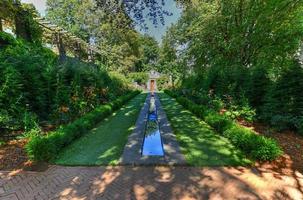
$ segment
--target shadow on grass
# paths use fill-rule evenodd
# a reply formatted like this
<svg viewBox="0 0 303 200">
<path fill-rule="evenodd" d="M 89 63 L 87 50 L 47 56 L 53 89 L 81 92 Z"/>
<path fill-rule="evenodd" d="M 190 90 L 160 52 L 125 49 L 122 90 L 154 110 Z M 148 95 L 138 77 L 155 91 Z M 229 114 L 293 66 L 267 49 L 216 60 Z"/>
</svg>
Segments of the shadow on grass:
<svg viewBox="0 0 303 200">
<path fill-rule="evenodd" d="M 64 149 L 62 153 L 58 157 L 55 161 L 55 164 L 66 165 L 71 165 L 69 166 L 78 165 L 113 165 L 118 164 L 119 159 L 123 151 L 123 149 L 127 141 L 128 136 L 132 131 L 139 112 L 142 105 L 146 97 L 146 94 L 140 94 L 129 102 L 119 110 L 103 121 L 99 124 L 87 134 L 76 141 Z"/>
<path fill-rule="evenodd" d="M 188 163 L 195 166 L 224 166 L 247 165 L 251 163 L 251 161 L 245 158 L 245 156 L 225 138 L 215 133 L 213 129 L 207 124 L 196 117 L 189 111 L 185 109 L 173 99 L 167 95 L 162 93 L 160 97 L 163 107 L 166 112 L 179 143 Z"/>
</svg>

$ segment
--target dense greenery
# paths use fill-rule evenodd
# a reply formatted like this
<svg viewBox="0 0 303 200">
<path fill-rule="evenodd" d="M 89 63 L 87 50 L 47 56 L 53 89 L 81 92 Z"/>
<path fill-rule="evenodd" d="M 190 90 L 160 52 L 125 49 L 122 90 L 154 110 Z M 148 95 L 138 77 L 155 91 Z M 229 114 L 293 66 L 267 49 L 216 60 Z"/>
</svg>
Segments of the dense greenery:
<svg viewBox="0 0 303 200">
<path fill-rule="evenodd" d="M 181 1 L 184 6 L 184 12 L 178 23 L 172 26 L 164 38 L 162 49 L 166 54 L 163 63 L 168 63 L 171 72 L 175 72 L 180 82 L 179 89 L 197 103 L 205 102 L 205 97 L 211 100 L 223 103 L 221 108 L 233 112 L 232 115 L 236 118 L 245 113 L 249 115 L 250 120 L 258 119 L 281 130 L 286 129 L 296 130 L 302 133 L 303 97 L 300 92 L 303 88 L 303 69 L 296 56 L 303 37 L 303 2 L 291 0 L 269 0 L 265 1 L 239 0 L 199 1 Z M 256 111 L 256 118 L 253 116 Z"/>
<path fill-rule="evenodd" d="M 34 17 L 35 17 L 39 16 L 35 8 L 32 4 L 22 4 L 21 6 L 20 0 L 4 0 L 0 2 L 0 17 L 1 21 L 0 25 L 0 32 L 4 29 L 3 25 L 8 25 L 14 27 L 14 32 L 18 38 L 22 38 L 30 42 L 35 43 L 41 43 L 41 36 L 42 32 L 41 28 L 36 22 L 35 24 Z"/>
<path fill-rule="evenodd" d="M 273 160 L 280 156 L 282 152 L 281 149 L 275 140 L 258 135 L 254 131 L 244 127 L 237 125 L 237 123 L 228 118 L 226 115 L 221 115 L 209 107 L 204 105 L 198 105 L 184 97 L 177 95 L 171 91 L 166 90 L 166 93 L 176 98 L 177 101 L 187 109 L 194 113 L 197 116 L 201 118 L 212 127 L 216 130 L 216 132 L 229 139 L 231 142 L 233 144 L 240 149 L 250 157 L 254 159 L 261 160 Z"/>
<path fill-rule="evenodd" d="M 120 108 L 124 103 L 128 101 L 140 92 L 136 91 L 128 94 L 119 98 L 112 102 L 98 107 L 93 111 L 89 113 L 69 124 L 61 127 L 57 130 L 49 133 L 45 136 L 43 136 L 39 132 L 32 136 L 26 148 L 28 154 L 31 159 L 37 161 L 48 161 L 56 157 L 61 150 L 63 148 L 68 145 L 73 141 L 83 135 L 87 133 L 92 129 L 101 121 L 105 118 L 109 116 L 112 112 Z M 32 131 L 35 132 L 35 130 Z"/>
<path fill-rule="evenodd" d="M 84 63 L 74 59 L 69 59 L 65 62 L 60 64 L 57 61 L 57 56 L 50 50 L 38 44 L 28 43 L 21 40 L 17 40 L 8 34 L 0 32 L 1 49 L 0 54 L 0 127 L 3 129 L 19 129 L 27 128 L 26 125 L 32 121 L 51 121 L 59 124 L 69 122 L 100 105 L 112 100 L 128 92 L 130 88 L 127 84 L 126 78 L 123 80 L 116 75 L 112 75 L 101 69 L 102 67 Z"/>
</svg>

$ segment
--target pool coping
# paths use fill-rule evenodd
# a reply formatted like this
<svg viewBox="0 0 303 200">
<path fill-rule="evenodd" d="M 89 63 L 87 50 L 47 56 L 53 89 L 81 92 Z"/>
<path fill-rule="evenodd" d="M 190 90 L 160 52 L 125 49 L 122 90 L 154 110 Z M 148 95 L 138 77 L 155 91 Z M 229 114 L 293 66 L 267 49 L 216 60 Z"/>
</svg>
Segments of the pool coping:
<svg viewBox="0 0 303 200">
<path fill-rule="evenodd" d="M 175 166 L 180 165 L 182 166 L 187 164 L 184 156 L 181 152 L 180 147 L 173 132 L 165 112 L 164 112 L 157 94 L 155 94 L 155 101 L 158 112 L 158 118 L 160 131 L 162 139 L 163 146 L 165 154 L 164 156 L 141 156 L 141 149 L 144 139 L 144 135 L 145 125 L 147 121 L 147 114 L 149 106 L 148 104 L 152 95 L 148 94 L 148 95 L 138 117 L 133 133 L 128 137 L 128 141 L 124 148 L 122 156 L 120 160 L 120 164 L 125 165 L 130 165 L 134 166 L 139 165 L 166 165 Z"/>
</svg>

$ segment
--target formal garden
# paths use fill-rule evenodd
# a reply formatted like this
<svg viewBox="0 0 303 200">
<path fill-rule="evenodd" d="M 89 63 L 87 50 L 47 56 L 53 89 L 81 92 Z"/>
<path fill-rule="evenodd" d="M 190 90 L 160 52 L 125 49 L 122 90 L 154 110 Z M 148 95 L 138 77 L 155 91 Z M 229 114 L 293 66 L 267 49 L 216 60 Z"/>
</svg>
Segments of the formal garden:
<svg viewBox="0 0 303 200">
<path fill-rule="evenodd" d="M 285 0 L 271 0 L 256 2 L 250 0 L 212 1 L 174 1 L 180 14 L 173 24 L 167 26 L 161 40 L 147 33 L 149 26 L 165 26 L 165 19 L 175 15 L 166 10 L 165 3 L 141 1 L 137 4 L 124 1 L 120 4 L 115 1 L 102 1 L 46 0 L 46 16 L 41 16 L 33 4 L 25 4 L 17 0 L 5 0 L 0 2 L 0 170 L 32 170 L 46 166 L 131 166 L 135 165 L 205 167 L 244 167 L 251 168 L 263 166 L 279 171 L 287 170 L 303 172 L 303 54 L 302 46 L 303 30 L 303 1 Z"/>
</svg>

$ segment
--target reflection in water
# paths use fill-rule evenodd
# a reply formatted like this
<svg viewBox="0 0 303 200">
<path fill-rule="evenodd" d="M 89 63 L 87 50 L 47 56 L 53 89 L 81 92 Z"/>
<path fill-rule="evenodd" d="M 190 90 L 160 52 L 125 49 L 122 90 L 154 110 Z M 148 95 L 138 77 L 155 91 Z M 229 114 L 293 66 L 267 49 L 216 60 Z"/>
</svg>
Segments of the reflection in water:
<svg viewBox="0 0 303 200">
<path fill-rule="evenodd" d="M 146 126 L 145 136 L 142 149 L 142 155 L 157 156 L 163 156 L 164 152 L 160 133 L 157 115 L 157 111 L 155 103 L 155 98 L 151 97 L 149 110 L 147 123 Z"/>
</svg>

